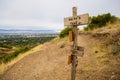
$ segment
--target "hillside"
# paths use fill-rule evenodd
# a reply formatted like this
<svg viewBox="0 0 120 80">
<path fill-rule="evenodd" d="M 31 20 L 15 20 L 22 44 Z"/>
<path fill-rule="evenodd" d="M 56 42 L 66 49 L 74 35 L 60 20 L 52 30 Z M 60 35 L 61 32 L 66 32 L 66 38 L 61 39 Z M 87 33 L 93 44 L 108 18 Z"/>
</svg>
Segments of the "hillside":
<svg viewBox="0 0 120 80">
<path fill-rule="evenodd" d="M 85 62 L 84 60 L 82 61 L 78 63 L 83 65 L 83 67 L 79 66 L 78 70 L 79 69 L 81 69 L 80 74 L 77 74 L 81 77 L 80 80 L 120 80 L 120 62 L 119 64 L 120 60 L 120 24 L 119 22 L 115 22 L 117 23 L 107 25 L 106 27 L 95 29 L 96 30 L 80 33 L 79 33 L 82 38 L 86 39 L 85 41 L 87 45 L 88 46 L 85 46 L 86 51 L 85 53 L 87 57 L 89 53 L 89 56 Z M 82 44 L 83 44 L 82 40 L 81 43 Z M 80 40 L 79 41 L 82 39 L 80 38 L 79 38 Z M 85 57 L 86 56 L 82 57 L 85 58 Z M 87 48 L 88 47 L 90 48 Z M 87 52 L 88 51 L 90 52 Z"/>
<path fill-rule="evenodd" d="M 106 27 L 94 30 L 95 31 L 80 32 L 78 36 L 78 43 L 79 45 L 84 47 L 85 49 L 85 53 L 83 57 L 78 57 L 78 63 L 76 75 L 76 80 L 120 80 L 120 36 L 120 25 L 118 21 L 117 23 L 109 25 Z M 68 37 L 60 39 L 58 37 L 50 42 L 45 43 L 41 48 L 32 54 L 30 54 L 19 61 L 7 70 L 4 74 L 0 75 L 0 80 L 70 80 L 71 67 L 72 66 L 67 64 L 67 58 L 70 53 L 70 44 L 68 38 Z"/>
</svg>

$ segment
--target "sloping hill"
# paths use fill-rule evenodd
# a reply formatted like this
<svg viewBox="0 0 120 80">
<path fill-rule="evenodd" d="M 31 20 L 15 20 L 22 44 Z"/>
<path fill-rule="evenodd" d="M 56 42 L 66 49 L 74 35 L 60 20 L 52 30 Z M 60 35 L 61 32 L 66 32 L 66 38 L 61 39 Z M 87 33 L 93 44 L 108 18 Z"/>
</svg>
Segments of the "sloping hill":
<svg viewBox="0 0 120 80">
<path fill-rule="evenodd" d="M 57 39 L 55 40 L 44 44 L 42 49 L 37 52 L 33 54 L 31 54 L 25 57 L 17 63 L 14 65 L 7 71 L 1 76 L 0 80 L 61 80 L 59 79 L 63 80 L 67 80 L 69 75 L 70 67 L 71 66 L 67 65 L 67 55 L 66 50 L 68 47 L 67 45 L 66 47 L 66 42 L 69 42 L 66 39 L 68 38 L 59 40 Z M 65 48 L 62 48 L 63 47 Z"/>
<path fill-rule="evenodd" d="M 120 52 L 113 53 L 109 50 L 113 50 L 117 48 L 116 47 L 110 48 L 107 47 L 110 45 L 106 45 L 110 42 L 114 40 L 114 45 L 117 45 L 118 48 L 120 46 L 116 44 L 120 42 L 119 38 L 120 40 L 119 34 L 120 36 L 120 32 L 117 27 L 115 33 L 110 33 L 112 29 L 113 28 L 103 29 L 108 31 L 106 31 L 100 30 L 100 29 L 93 32 L 88 32 L 80 33 L 78 37 L 78 43 L 79 45 L 84 47 L 85 49 L 85 53 L 83 57 L 79 57 L 78 55 L 78 63 L 76 75 L 76 80 L 120 80 Z M 72 66 L 67 64 L 67 58 L 70 53 L 70 44 L 68 39 L 67 37 L 62 39 L 57 38 L 53 40 L 50 42 L 44 44 L 42 48 L 33 54 L 31 54 L 25 57 L 14 65 L 9 69 L 2 75 L 0 76 L 0 80 L 70 80 L 71 67 Z M 111 37 L 112 34 L 112 39 Z"/>
</svg>

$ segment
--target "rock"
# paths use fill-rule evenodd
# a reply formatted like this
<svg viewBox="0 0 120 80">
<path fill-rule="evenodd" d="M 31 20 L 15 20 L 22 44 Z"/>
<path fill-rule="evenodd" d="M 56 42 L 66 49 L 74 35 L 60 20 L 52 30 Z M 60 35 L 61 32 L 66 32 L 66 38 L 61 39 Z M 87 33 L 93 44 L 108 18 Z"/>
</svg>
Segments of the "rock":
<svg viewBox="0 0 120 80">
<path fill-rule="evenodd" d="M 115 75 L 112 75 L 110 79 L 111 80 L 113 80 L 115 77 Z"/>
</svg>

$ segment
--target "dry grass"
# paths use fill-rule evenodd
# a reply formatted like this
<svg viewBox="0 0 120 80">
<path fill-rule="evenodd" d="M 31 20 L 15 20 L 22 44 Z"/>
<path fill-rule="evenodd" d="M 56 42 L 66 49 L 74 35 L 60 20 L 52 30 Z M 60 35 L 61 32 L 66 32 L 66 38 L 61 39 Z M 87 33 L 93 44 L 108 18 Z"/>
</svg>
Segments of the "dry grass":
<svg viewBox="0 0 120 80">
<path fill-rule="evenodd" d="M 18 76 L 20 80 L 69 80 L 70 72 L 69 73 L 70 69 L 70 65 L 67 65 L 67 57 L 68 53 L 66 51 L 68 48 L 68 44 L 67 46 L 68 40 L 68 38 L 64 38 L 60 39 L 61 38 L 57 38 L 55 39 L 50 42 L 45 43 L 41 49 L 40 51 L 36 52 L 33 54 L 31 54 L 27 56 L 18 62 L 7 71 L 6 72 L 6 73 L 2 75 L 1 75 L 0 79 L 2 80 L 6 79 L 5 80 L 9 79 L 7 80 L 18 80 Z M 64 43 L 64 48 L 60 48 L 61 44 L 62 46 Z M 19 77 L 21 76 L 26 76 L 24 77 Z M 14 75 L 13 76 L 13 77 L 10 76 Z M 7 74 L 8 72 L 8 75 L 5 74 Z M 27 75 L 24 75 L 25 74 Z"/>
<path fill-rule="evenodd" d="M 2 74 L 9 68 L 14 64 L 20 60 L 24 57 L 30 54 L 35 53 L 35 52 L 40 50 L 41 49 L 43 45 L 40 45 L 36 47 L 27 52 L 26 52 L 23 54 L 21 54 L 17 57 L 11 61 L 5 64 L 5 63 L 0 64 L 0 74 Z"/>
<path fill-rule="evenodd" d="M 67 55 L 71 53 L 69 52 L 67 54 L 67 48 L 70 52 L 70 44 L 67 36 L 66 38 L 59 39 L 61 38 L 56 38 L 50 42 L 44 44 L 44 47 L 42 48 L 41 54 L 35 53 L 37 54 L 27 56 L 27 58 L 21 59 L 24 61 L 21 61 L 9 71 L 8 70 L 7 74 L 3 76 L 9 78 L 6 80 L 14 80 L 9 77 L 12 76 L 16 75 L 14 79 L 18 79 L 19 78 L 22 80 L 24 79 L 20 76 L 23 76 L 23 73 L 27 75 L 25 80 L 34 80 L 36 75 L 38 78 L 36 79 L 41 80 L 68 80 L 70 79 L 70 75 L 71 65 L 67 65 Z M 78 56 L 78 63 L 76 75 L 76 80 L 119 80 L 120 78 L 120 72 L 119 68 L 120 64 L 120 54 L 116 55 L 109 54 L 106 50 L 107 48 L 104 47 L 104 45 L 101 45 L 105 39 L 109 40 L 105 36 L 101 36 L 102 38 L 98 38 L 101 37 L 98 35 L 97 37 L 93 37 L 93 35 L 88 33 L 89 34 L 80 34 L 78 38 L 78 42 L 79 46 L 83 46 L 85 49 L 85 54 L 82 58 Z M 120 26 L 119 28 L 120 24 L 118 21 L 118 23 L 111 25 L 110 24 L 110 28 L 102 28 L 101 30 L 97 29 L 98 30 L 94 31 L 94 34 L 96 34 L 96 32 L 104 33 L 106 31 L 110 32 L 117 31 L 119 32 Z M 34 52 L 39 50 L 41 47 L 37 46 L 39 47 L 35 49 L 32 50 L 36 50 L 28 53 L 29 54 L 34 53 Z M 33 64 L 29 62 L 34 58 L 36 58 L 37 59 L 33 60 Z M 22 65 L 23 63 L 23 67 L 21 69 L 21 67 L 19 68 L 18 66 Z M 28 67 L 27 63 L 30 63 L 31 66 Z M 18 70 L 21 71 L 21 74 L 19 74 Z M 5 67 L 4 63 L 3 65 L 2 63 L 3 67 Z M 25 72 L 22 72 L 22 70 L 25 70 Z M 31 71 L 31 73 L 29 76 L 29 72 Z M 33 70 L 34 66 L 36 68 Z M 32 71 L 36 71 L 35 73 Z M 15 73 L 16 71 L 16 74 L 12 74 Z M 15 61 L 17 61 L 16 59 Z M 5 71 L 5 68 L 4 69 Z M 39 74 L 36 74 L 37 73 Z M 30 77 L 32 78 L 29 78 Z"/>
<path fill-rule="evenodd" d="M 30 54 L 34 53 L 38 51 L 44 46 L 48 43 L 44 43 L 46 44 L 40 45 L 34 48 L 29 51 L 24 53 L 25 54 L 21 54 L 17 57 L 11 61 L 5 64 L 5 63 L 0 64 L 0 74 L 2 74 L 13 65 L 26 56 Z M 52 44 L 56 44 L 57 46 L 61 46 L 67 42 L 62 42 L 64 41 L 68 41 L 68 37 L 62 38 L 56 37 L 58 38 L 53 39 L 51 42 Z"/>
</svg>

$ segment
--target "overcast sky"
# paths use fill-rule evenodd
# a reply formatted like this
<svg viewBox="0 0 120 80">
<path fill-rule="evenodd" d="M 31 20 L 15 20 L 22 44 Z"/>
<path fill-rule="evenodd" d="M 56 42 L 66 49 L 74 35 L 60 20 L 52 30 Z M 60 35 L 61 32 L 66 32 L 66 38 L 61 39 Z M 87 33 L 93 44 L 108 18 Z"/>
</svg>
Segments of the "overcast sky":
<svg viewBox="0 0 120 80">
<path fill-rule="evenodd" d="M 90 13 L 89 14 L 90 16 L 94 16 L 100 14 L 107 13 L 109 12 L 114 15 L 120 17 L 120 0 L 0 0 L 0 29 L 31 29 L 38 30 L 36 29 L 42 30 L 44 29 L 59 30 L 64 28 L 64 25 L 63 20 L 65 17 L 72 16 L 72 8 L 73 6 L 77 6 L 78 10 L 78 14 Z"/>
</svg>

